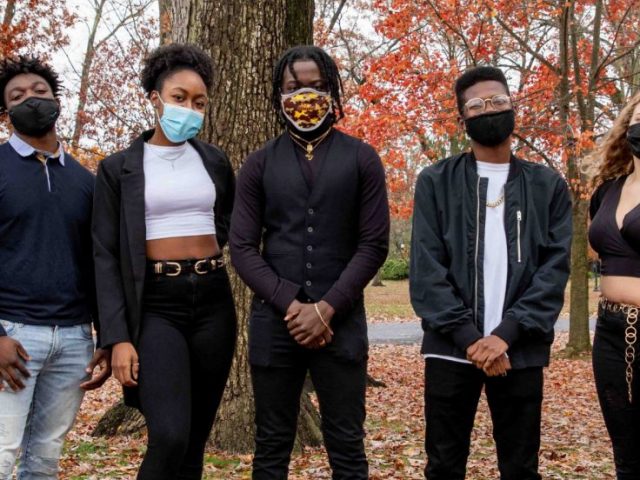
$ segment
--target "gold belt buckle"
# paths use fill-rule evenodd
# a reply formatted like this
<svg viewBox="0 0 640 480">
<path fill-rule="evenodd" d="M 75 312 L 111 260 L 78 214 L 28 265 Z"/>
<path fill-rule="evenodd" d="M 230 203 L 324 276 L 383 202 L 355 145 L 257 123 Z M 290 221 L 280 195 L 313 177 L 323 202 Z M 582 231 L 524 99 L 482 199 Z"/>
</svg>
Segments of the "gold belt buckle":
<svg viewBox="0 0 640 480">
<path fill-rule="evenodd" d="M 166 265 L 177 267 L 175 272 L 168 272 L 164 275 L 169 276 L 173 277 L 180 275 L 180 274 L 182 270 L 180 263 L 176 262 L 168 261 L 167 260 Z"/>
<path fill-rule="evenodd" d="M 193 268 L 195 273 L 199 275 L 203 275 L 207 273 L 209 273 L 205 270 L 201 270 L 200 267 L 205 264 L 206 264 L 207 260 L 205 259 L 201 259 L 203 260 L 200 260 L 195 263 Z"/>
</svg>

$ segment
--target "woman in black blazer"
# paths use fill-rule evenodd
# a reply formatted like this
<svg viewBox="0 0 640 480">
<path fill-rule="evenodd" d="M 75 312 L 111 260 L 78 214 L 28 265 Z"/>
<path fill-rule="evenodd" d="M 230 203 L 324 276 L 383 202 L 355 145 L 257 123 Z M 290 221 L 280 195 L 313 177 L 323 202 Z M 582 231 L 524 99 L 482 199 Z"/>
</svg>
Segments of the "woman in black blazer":
<svg viewBox="0 0 640 480">
<path fill-rule="evenodd" d="M 232 294 L 220 252 L 227 241 L 234 191 L 234 173 L 222 150 L 193 138 L 201 127 L 207 103 L 207 92 L 212 83 L 212 61 L 204 52 L 192 45 L 171 44 L 158 49 L 147 58 L 142 74 L 142 84 L 156 112 L 156 129 L 144 133 L 126 149 L 103 160 L 98 169 L 93 218 L 93 232 L 102 344 L 111 348 L 114 375 L 124 387 L 126 404 L 139 407 L 147 420 L 148 448 L 137 479 L 200 479 L 202 474 L 204 449 L 227 379 L 235 346 L 236 318 Z"/>
</svg>

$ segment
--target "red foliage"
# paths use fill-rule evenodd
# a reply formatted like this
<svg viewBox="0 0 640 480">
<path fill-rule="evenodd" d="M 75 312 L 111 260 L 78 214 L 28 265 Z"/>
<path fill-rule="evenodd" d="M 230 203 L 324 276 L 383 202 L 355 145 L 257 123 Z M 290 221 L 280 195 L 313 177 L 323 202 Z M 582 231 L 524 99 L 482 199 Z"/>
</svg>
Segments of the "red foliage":
<svg viewBox="0 0 640 480">
<path fill-rule="evenodd" d="M 387 169 L 393 209 L 397 216 L 410 216 L 412 191 L 416 174 L 423 166 L 464 149 L 467 141 L 459 124 L 453 85 L 455 78 L 467 68 L 482 64 L 496 64 L 506 72 L 517 107 L 518 119 L 516 153 L 529 160 L 545 162 L 566 175 L 566 158 L 581 158 L 592 149 L 596 137 L 606 129 L 637 82 L 638 73 L 631 70 L 637 64 L 640 33 L 635 27 L 640 19 L 637 0 L 608 1 L 603 7 L 600 30 L 595 22 L 596 8 L 592 0 L 569 2 L 574 8 L 566 39 L 569 43 L 569 68 L 562 71 L 560 64 L 560 17 L 563 5 L 541 0 L 522 2 L 502 0 L 375 0 L 370 7 L 359 5 L 375 18 L 378 47 L 363 51 L 362 80 L 349 100 L 349 118 L 343 127 L 372 144 L 380 152 Z M 337 49 L 343 61 L 348 72 L 357 47 L 336 34 L 321 36 L 324 43 Z M 560 106 L 564 101 L 569 106 L 568 133 L 561 127 Z M 564 78 L 569 82 L 569 98 L 560 98 L 559 85 Z M 574 193 L 585 195 L 584 178 L 575 179 Z M 594 38 L 599 40 L 598 49 L 593 63 Z"/>
</svg>

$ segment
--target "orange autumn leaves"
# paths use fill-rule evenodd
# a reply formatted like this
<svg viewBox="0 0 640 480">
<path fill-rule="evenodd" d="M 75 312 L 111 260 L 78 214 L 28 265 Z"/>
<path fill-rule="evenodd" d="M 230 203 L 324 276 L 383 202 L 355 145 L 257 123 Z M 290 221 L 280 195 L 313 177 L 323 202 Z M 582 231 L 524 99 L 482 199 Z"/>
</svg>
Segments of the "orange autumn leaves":
<svg viewBox="0 0 640 480">
<path fill-rule="evenodd" d="M 362 81 L 347 107 L 349 116 L 343 128 L 365 139 L 379 150 L 387 168 L 392 210 L 396 216 L 409 217 L 416 173 L 427 164 L 467 148 L 467 142 L 459 121 L 453 86 L 456 77 L 467 68 L 481 64 L 493 64 L 503 68 L 509 79 L 518 115 L 515 148 L 519 155 L 531 160 L 543 162 L 567 175 L 568 158 L 580 160 L 592 150 L 596 140 L 607 128 L 640 79 L 640 54 L 635 47 L 640 46 L 640 1 L 630 0 L 553 2 L 544 0 L 517 2 L 502 0 L 376 0 L 370 6 L 377 19 L 374 26 L 379 45 L 371 49 L 362 69 Z M 567 178 L 575 187 L 573 192 L 582 197 L 588 195 L 583 178 Z M 568 42 L 567 65 L 561 65 L 560 41 Z M 567 30 L 562 30 L 560 19 L 566 7 L 569 13 Z M 342 58 L 343 68 L 349 69 L 351 54 Z M 568 85 L 566 96 L 560 93 L 562 81 Z M 569 112 L 565 120 L 561 114 L 563 109 Z"/>
</svg>

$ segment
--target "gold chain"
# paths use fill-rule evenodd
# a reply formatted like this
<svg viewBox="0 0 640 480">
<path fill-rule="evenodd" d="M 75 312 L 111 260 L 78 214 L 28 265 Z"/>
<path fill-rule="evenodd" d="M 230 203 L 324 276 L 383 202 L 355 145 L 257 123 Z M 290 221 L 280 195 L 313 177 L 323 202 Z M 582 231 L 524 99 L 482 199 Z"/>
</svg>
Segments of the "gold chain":
<svg viewBox="0 0 640 480">
<path fill-rule="evenodd" d="M 289 130 L 289 133 L 293 142 L 305 151 L 305 156 L 308 161 L 311 161 L 313 158 L 313 152 L 316 147 L 327 137 L 332 130 L 332 128 L 330 128 L 319 137 L 309 142 Z M 301 143 L 304 142 L 305 144 Z"/>
<path fill-rule="evenodd" d="M 629 403 L 632 403 L 633 370 L 635 359 L 635 345 L 637 338 L 637 330 L 636 325 L 638 318 L 639 308 L 631 305 L 624 305 L 622 310 L 626 317 L 627 326 L 625 330 L 625 337 L 626 347 L 625 351 L 626 373 L 626 379 L 628 391 L 628 395 Z"/>
<path fill-rule="evenodd" d="M 493 202 L 486 202 L 486 207 L 492 208 L 496 208 L 501 205 L 504 201 L 505 197 L 504 192 L 504 186 L 501 192 L 501 194 L 499 198 Z"/>
</svg>

